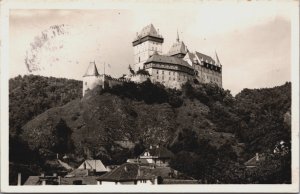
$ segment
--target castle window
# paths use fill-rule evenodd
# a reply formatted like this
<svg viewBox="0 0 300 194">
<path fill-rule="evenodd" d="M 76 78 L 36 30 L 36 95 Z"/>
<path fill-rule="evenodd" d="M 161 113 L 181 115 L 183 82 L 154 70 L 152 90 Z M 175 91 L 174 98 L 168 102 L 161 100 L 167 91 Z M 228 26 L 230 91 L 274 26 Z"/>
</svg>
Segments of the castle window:
<svg viewBox="0 0 300 194">
<path fill-rule="evenodd" d="M 164 71 L 162 71 L 162 74 L 164 74 Z"/>
<path fill-rule="evenodd" d="M 139 63 L 140 61 L 140 56 L 139 58 Z"/>
<path fill-rule="evenodd" d="M 85 85 L 87 85 L 87 82 L 85 82 Z"/>
<path fill-rule="evenodd" d="M 175 78 L 172 79 L 175 81 Z"/>
<path fill-rule="evenodd" d="M 159 74 L 159 70 L 157 70 L 157 74 Z"/>
<path fill-rule="evenodd" d="M 164 80 L 164 76 L 162 76 L 163 81 Z"/>
<path fill-rule="evenodd" d="M 171 72 L 169 72 L 169 75 L 171 75 Z"/>
<path fill-rule="evenodd" d="M 157 76 L 157 79 L 159 79 L 159 76 Z"/>
</svg>

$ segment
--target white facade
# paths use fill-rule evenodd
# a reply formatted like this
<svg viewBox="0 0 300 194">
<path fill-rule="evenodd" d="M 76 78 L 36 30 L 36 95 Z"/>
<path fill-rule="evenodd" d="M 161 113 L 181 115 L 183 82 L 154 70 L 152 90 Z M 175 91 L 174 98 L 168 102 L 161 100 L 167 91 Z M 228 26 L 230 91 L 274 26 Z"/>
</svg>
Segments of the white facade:
<svg viewBox="0 0 300 194">
<path fill-rule="evenodd" d="M 158 54 L 162 54 L 162 43 L 161 43 L 154 41 L 153 41 L 148 40 L 144 42 L 135 46 L 133 46 L 134 52 L 134 71 L 138 71 L 139 69 L 143 69 L 143 66 L 147 59 L 155 53 L 153 52 L 157 52 Z"/>
</svg>

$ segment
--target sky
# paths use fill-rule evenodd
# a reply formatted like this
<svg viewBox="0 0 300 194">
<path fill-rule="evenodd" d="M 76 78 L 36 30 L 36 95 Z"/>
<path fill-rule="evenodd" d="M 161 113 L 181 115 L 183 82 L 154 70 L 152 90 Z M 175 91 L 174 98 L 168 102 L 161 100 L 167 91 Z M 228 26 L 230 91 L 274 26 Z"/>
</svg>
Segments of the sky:
<svg viewBox="0 0 300 194">
<path fill-rule="evenodd" d="M 133 6 L 128 6 L 124 8 L 116 7 L 89 9 L 20 9 L 10 10 L 9 25 L 9 67 L 10 77 L 32 73 L 48 76 L 63 77 L 81 80 L 90 62 L 95 61 L 101 74 L 104 70 L 104 64 L 107 64 L 104 72 L 115 77 L 128 73 L 128 65 L 133 63 L 133 51 L 132 42 L 137 32 L 150 23 L 154 25 L 164 37 L 163 52 L 167 53 L 172 44 L 176 41 L 176 35 L 178 29 L 180 39 L 185 43 L 190 51 L 197 51 L 212 56 L 216 50 L 223 68 L 223 87 L 230 90 L 234 96 L 244 88 L 254 88 L 271 87 L 283 84 L 287 81 L 291 81 L 291 8 L 298 5 L 296 1 L 189 1 L 185 3 L 181 1 L 164 1 L 153 1 L 156 3 L 137 3 Z M 50 27 L 54 25 L 64 25 L 65 34 L 57 35 L 41 43 L 36 39 L 40 40 L 43 32 L 51 32 Z M 33 54 L 40 70 L 29 72 L 25 62 L 26 55 L 32 58 Z M 38 45 L 39 49 L 32 52 L 32 44 Z"/>
</svg>

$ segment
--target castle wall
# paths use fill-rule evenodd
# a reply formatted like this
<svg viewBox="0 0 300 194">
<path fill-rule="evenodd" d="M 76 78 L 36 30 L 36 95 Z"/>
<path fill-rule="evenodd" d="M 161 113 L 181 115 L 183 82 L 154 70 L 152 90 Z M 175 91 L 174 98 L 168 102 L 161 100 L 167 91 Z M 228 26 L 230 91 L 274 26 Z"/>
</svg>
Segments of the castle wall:
<svg viewBox="0 0 300 194">
<path fill-rule="evenodd" d="M 181 89 L 181 86 L 186 82 L 193 79 L 193 76 L 185 72 L 176 71 L 172 70 L 160 69 L 153 67 L 152 68 L 148 68 L 149 73 L 151 76 L 151 81 L 154 83 L 158 82 L 162 84 L 166 87 L 171 88 Z"/>
<path fill-rule="evenodd" d="M 201 65 L 195 65 L 195 70 L 199 71 L 198 72 L 197 79 L 198 77 L 199 82 L 204 83 L 215 83 L 220 87 L 222 87 L 222 73 L 218 71 L 216 71 L 212 69 L 207 68 Z"/>
</svg>

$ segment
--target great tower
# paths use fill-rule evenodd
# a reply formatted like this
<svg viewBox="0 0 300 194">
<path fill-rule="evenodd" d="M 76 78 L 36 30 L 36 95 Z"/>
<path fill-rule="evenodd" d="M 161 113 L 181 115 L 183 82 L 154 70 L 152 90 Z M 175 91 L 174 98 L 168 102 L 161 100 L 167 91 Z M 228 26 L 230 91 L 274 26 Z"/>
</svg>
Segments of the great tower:
<svg viewBox="0 0 300 194">
<path fill-rule="evenodd" d="M 144 68 L 144 64 L 149 57 L 151 57 L 156 51 L 158 54 L 162 54 L 162 45 L 164 41 L 163 37 L 159 34 L 159 30 L 156 30 L 153 25 L 154 24 L 150 24 L 142 29 L 139 34 L 138 32 L 136 36 L 136 37 L 132 43 L 134 50 L 134 68 L 133 66 L 134 71 L 137 71 Z"/>
</svg>

